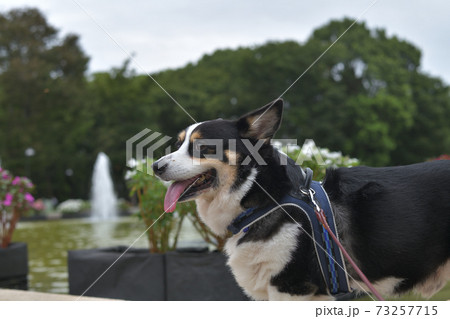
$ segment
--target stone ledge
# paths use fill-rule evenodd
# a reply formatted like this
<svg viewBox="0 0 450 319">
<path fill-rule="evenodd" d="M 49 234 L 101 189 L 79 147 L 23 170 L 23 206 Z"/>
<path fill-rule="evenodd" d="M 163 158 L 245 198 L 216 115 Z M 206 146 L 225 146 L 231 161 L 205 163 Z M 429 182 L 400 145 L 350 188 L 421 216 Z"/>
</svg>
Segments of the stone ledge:
<svg viewBox="0 0 450 319">
<path fill-rule="evenodd" d="M 57 294 L 46 293 L 40 292 L 19 290 L 5 289 L 0 289 L 0 301 L 117 301 L 117 299 L 113 299 L 90 297 L 84 297 L 78 298 L 78 296 L 71 295 Z"/>
</svg>

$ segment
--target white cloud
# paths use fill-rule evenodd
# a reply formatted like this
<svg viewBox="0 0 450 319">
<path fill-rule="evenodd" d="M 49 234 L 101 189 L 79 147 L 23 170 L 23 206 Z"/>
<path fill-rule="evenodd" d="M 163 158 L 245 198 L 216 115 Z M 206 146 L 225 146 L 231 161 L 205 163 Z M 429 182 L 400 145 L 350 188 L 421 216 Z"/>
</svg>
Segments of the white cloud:
<svg viewBox="0 0 450 319">
<path fill-rule="evenodd" d="M 90 71 L 108 70 L 114 66 L 119 66 L 127 57 L 95 23 L 101 24 L 128 53 L 136 53 L 136 59 L 145 70 L 152 72 L 167 68 L 174 68 L 199 59 L 203 54 L 212 52 L 216 49 L 261 44 L 269 40 L 288 40 L 305 41 L 314 29 L 326 23 L 332 18 L 356 17 L 373 1 L 360 1 L 356 0 L 340 1 L 323 0 L 313 1 L 262 0 L 240 1 L 175 0 L 171 1 L 139 0 L 120 1 L 116 0 L 25 0 L 4 0 L 0 6 L 1 11 L 26 5 L 39 7 L 47 17 L 50 23 L 58 28 L 65 34 L 70 32 L 80 34 L 82 47 L 91 58 Z M 424 70 L 436 76 L 441 76 L 450 84 L 450 62 L 448 58 L 450 26 L 448 19 L 450 8 L 450 2 L 443 0 L 420 1 L 416 0 L 403 0 L 391 1 L 379 0 L 367 13 L 363 19 L 371 27 L 381 27 L 386 29 L 389 35 L 395 34 L 418 46 L 422 50 L 423 56 L 422 64 Z M 90 18 L 77 6 L 76 2 L 80 3 L 92 16 L 95 22 Z"/>
</svg>

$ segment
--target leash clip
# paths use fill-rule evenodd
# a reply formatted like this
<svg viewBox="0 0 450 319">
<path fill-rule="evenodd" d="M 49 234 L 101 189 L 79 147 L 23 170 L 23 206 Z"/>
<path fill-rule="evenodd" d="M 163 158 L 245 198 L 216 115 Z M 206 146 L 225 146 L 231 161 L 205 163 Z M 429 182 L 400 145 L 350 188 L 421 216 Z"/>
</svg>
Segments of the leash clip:
<svg viewBox="0 0 450 319">
<path fill-rule="evenodd" d="M 329 228 L 325 214 L 323 210 L 318 203 L 315 198 L 315 193 L 314 189 L 309 189 L 309 196 L 312 203 L 314 207 L 314 211 L 318 220 L 325 229 L 327 229 L 328 232 L 331 232 L 331 229 Z"/>
<path fill-rule="evenodd" d="M 312 188 L 307 189 L 303 187 L 299 189 L 301 190 L 300 191 L 304 196 L 308 197 L 313 205 L 314 210 L 315 212 L 319 212 L 321 209 L 321 208 L 318 202 L 316 201 L 315 196 L 316 193 L 314 189 Z"/>
<path fill-rule="evenodd" d="M 305 189 L 306 188 L 301 188 L 300 190 L 302 194 L 309 198 L 313 206 L 313 207 L 316 217 L 320 223 L 323 227 L 328 228 L 325 226 L 328 226 L 325 214 L 320 205 L 316 200 L 315 196 L 316 192 L 313 188 Z"/>
<path fill-rule="evenodd" d="M 314 189 L 309 189 L 309 197 L 314 207 L 314 209 L 316 213 L 321 211 L 321 208 L 318 202 L 316 201 L 315 197 L 315 193 Z"/>
</svg>

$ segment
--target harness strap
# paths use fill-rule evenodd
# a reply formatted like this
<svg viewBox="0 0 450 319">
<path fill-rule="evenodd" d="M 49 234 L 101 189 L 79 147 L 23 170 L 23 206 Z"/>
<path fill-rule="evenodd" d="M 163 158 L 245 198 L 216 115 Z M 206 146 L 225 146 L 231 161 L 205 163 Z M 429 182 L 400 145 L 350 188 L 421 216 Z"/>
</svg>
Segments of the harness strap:
<svg viewBox="0 0 450 319">
<path fill-rule="evenodd" d="M 259 220 L 282 207 L 295 207 L 299 212 L 304 213 L 311 225 L 312 233 L 316 255 L 321 269 L 322 275 L 330 293 L 334 296 L 350 292 L 350 287 L 344 261 L 341 250 L 330 240 L 327 230 L 320 224 L 315 215 L 314 207 L 308 201 L 308 203 L 301 199 L 288 194 L 281 199 L 279 205 L 272 205 L 262 208 L 251 208 L 242 213 L 230 224 L 228 228 L 233 234 L 237 234 L 241 232 L 247 232 L 250 226 Z M 331 230 L 337 238 L 338 236 L 334 219 L 334 215 L 327 195 L 320 183 L 312 180 L 310 188 L 315 191 L 317 201 L 319 202 L 323 210 Z"/>
</svg>

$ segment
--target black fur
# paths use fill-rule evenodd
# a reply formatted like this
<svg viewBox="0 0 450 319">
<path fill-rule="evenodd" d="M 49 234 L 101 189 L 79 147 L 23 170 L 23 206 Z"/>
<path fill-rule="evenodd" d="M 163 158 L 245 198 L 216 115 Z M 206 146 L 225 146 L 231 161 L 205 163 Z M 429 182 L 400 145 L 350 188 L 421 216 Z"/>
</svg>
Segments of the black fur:
<svg viewBox="0 0 450 319">
<path fill-rule="evenodd" d="M 341 241 L 371 282 L 375 282 L 391 277 L 402 279 L 393 292 L 401 293 L 411 289 L 433 275 L 439 267 L 450 260 L 450 161 L 443 160 L 406 166 L 379 168 L 360 167 L 328 169 L 324 185 L 336 216 L 336 224 Z M 257 170 L 256 181 L 240 202 L 242 208 L 263 207 L 281 199 L 284 194 L 294 191 L 303 181 L 302 172 L 291 159 L 286 167 L 280 164 L 280 154 L 269 144 L 281 121 L 282 101 L 278 100 L 235 121 L 215 120 L 200 124 L 193 132 L 204 139 L 222 139 L 225 150 L 230 150 L 229 140 L 235 140 L 238 157 L 236 165 L 236 178 L 230 191 L 237 190 L 246 181 L 253 170 Z M 280 209 L 251 225 L 247 233 L 239 239 L 238 246 L 244 243 L 269 241 L 288 223 L 299 223 L 303 228 L 297 239 L 297 247 L 291 258 L 282 271 L 271 278 L 270 284 L 276 287 L 279 292 L 295 295 L 325 295 L 327 291 L 321 275 L 310 234 L 310 225 L 303 214 L 298 214 L 290 207 L 288 212 L 295 220 Z M 258 152 L 268 165 L 259 165 L 243 143 L 242 139 L 248 139 L 254 145 L 262 138 L 265 142 Z M 252 122 L 262 114 L 266 117 L 258 123 L 258 127 L 252 127 Z M 202 150 L 201 156 L 211 155 L 214 151 L 207 147 Z M 351 267 L 346 267 L 351 276 L 358 279 Z M 189 147 L 189 154 L 194 156 L 192 141 Z M 248 157 L 252 158 L 248 166 L 242 163 Z M 229 163 L 229 158 L 225 155 L 220 161 Z"/>
<path fill-rule="evenodd" d="M 436 161 L 406 166 L 381 168 L 362 167 L 331 169 L 327 171 L 324 187 L 328 194 L 336 215 L 338 231 L 344 244 L 372 283 L 389 277 L 403 279 L 393 292 L 401 293 L 408 290 L 430 277 L 434 272 L 450 258 L 450 161 Z M 271 202 L 273 197 L 276 201 L 301 183 L 302 178 L 293 178 L 295 169 L 291 160 L 289 166 L 280 166 L 278 155 L 268 143 L 260 153 L 269 165 L 256 166 L 259 172 L 256 183 L 240 203 L 245 207 L 264 206 Z M 319 268 L 310 259 L 315 260 L 310 240 L 306 238 L 299 238 L 299 244 L 296 252 L 283 271 L 272 279 L 271 284 L 276 286 L 280 292 L 286 292 L 292 294 L 309 294 L 311 289 L 320 293 L 324 292 L 323 282 L 313 275 Z M 284 223 L 294 222 L 282 211 L 278 211 L 254 224 L 240 242 L 270 240 Z M 358 278 L 354 271 L 350 269 L 351 276 Z M 310 223 L 300 223 L 304 227 Z M 246 116 L 252 116 L 262 110 Z M 273 136 L 273 129 L 268 132 Z M 246 123 L 241 117 L 240 122 Z"/>
<path fill-rule="evenodd" d="M 407 166 L 380 168 L 361 167 L 332 169 L 328 170 L 324 185 L 336 214 L 342 214 L 337 219 L 342 240 L 368 278 L 373 282 L 389 277 L 394 277 L 404 279 L 394 290 L 399 293 L 409 290 L 432 274 L 436 269 L 450 258 L 450 161 L 437 161 Z M 281 166 L 278 152 L 268 142 L 258 151 L 268 165 L 259 166 L 253 159 L 249 166 L 238 166 L 237 188 L 247 177 L 251 168 L 256 167 L 258 171 L 256 182 L 241 201 L 243 207 L 261 207 L 272 204 L 301 183 L 303 178 L 291 159 L 288 166 Z M 321 277 L 310 237 L 301 232 L 297 250 L 283 271 L 274 277 L 271 282 L 279 291 L 294 294 L 326 294 L 325 285 Z M 269 240 L 281 229 L 283 223 L 294 223 L 283 211 L 279 210 L 251 226 L 249 231 L 238 243 Z M 250 114 L 247 114 L 235 123 L 216 121 L 198 127 L 207 138 L 236 138 L 248 131 L 246 117 L 260 114 L 266 110 L 268 105 Z M 249 155 L 247 150 L 238 140 L 237 151 L 241 155 L 241 160 Z M 301 218 L 301 214 L 292 211 L 290 215 Z M 309 222 L 299 221 L 303 227 L 309 227 Z M 349 267 L 352 277 L 358 278 L 355 272 Z M 247 136 L 255 144 L 258 139 Z M 266 136 L 272 136 L 275 131 L 271 130 Z M 349 224 L 342 225 L 338 222 L 343 221 Z"/>
<path fill-rule="evenodd" d="M 332 203 L 344 207 L 350 224 L 344 226 L 351 231 L 346 241 L 368 278 L 374 281 L 390 276 L 405 279 L 397 289 L 399 293 L 409 289 L 426 278 L 450 257 L 450 161 L 435 161 L 431 162 L 398 167 L 378 168 L 361 167 L 336 169 L 328 171 L 324 187 L 328 194 Z"/>
<path fill-rule="evenodd" d="M 335 214 L 346 214 L 338 220 L 348 220 L 349 224 L 337 226 L 339 230 L 346 229 L 351 231 L 341 233 L 341 238 L 367 277 L 373 282 L 392 276 L 403 280 L 395 289 L 396 294 L 405 292 L 427 278 L 440 266 L 450 258 L 450 161 L 437 161 L 400 167 L 376 168 L 362 167 L 333 169 L 328 170 L 324 186 L 334 207 L 339 207 Z M 310 238 L 302 233 L 297 250 L 283 271 L 272 279 L 271 284 L 277 287 L 280 292 L 287 292 L 291 294 L 308 294 L 312 291 L 323 295 L 326 289 L 318 271 L 318 267 Z M 264 240 L 269 240 L 285 223 L 294 222 L 280 210 L 254 224 L 240 242 Z M 259 184 L 278 200 L 283 193 L 278 190 L 286 191 L 286 182 L 290 180 L 285 171 L 281 175 L 278 167 L 273 171 L 270 165 L 261 170 Z M 264 204 L 268 196 L 256 186 L 248 196 L 257 198 Z M 281 182 L 282 187 L 277 189 L 274 179 Z M 355 272 L 349 268 L 351 276 L 358 278 Z M 304 227 L 310 223 L 299 222 Z M 300 217 L 294 211 L 290 215 Z"/>
</svg>

